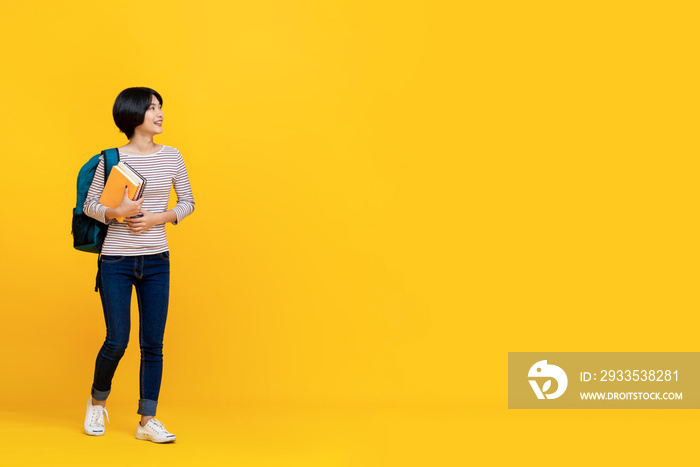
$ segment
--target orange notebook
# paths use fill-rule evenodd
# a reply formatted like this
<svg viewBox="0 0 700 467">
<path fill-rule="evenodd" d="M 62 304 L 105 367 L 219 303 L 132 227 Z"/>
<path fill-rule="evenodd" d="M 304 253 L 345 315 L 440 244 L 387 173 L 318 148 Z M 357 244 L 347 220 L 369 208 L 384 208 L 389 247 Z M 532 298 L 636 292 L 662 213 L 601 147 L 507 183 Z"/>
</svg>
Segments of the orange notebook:
<svg viewBox="0 0 700 467">
<path fill-rule="evenodd" d="M 125 186 L 129 188 L 128 195 L 130 199 L 135 200 L 141 198 L 146 180 L 124 162 L 119 162 L 119 164 L 112 167 L 106 184 L 99 201 L 103 205 L 112 208 L 117 208 L 123 199 Z M 125 218 L 114 218 L 119 222 L 123 222 Z"/>
</svg>

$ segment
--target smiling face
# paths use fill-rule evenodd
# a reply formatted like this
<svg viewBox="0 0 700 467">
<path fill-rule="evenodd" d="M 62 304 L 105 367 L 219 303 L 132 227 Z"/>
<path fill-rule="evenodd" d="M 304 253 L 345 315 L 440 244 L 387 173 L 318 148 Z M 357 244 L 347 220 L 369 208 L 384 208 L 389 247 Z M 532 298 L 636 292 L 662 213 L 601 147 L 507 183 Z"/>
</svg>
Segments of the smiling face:
<svg viewBox="0 0 700 467">
<path fill-rule="evenodd" d="M 151 103 L 145 114 L 143 123 L 134 129 L 134 134 L 142 134 L 147 136 L 151 136 L 162 133 L 163 131 L 162 125 L 164 117 L 161 104 L 155 95 L 151 95 Z"/>
</svg>

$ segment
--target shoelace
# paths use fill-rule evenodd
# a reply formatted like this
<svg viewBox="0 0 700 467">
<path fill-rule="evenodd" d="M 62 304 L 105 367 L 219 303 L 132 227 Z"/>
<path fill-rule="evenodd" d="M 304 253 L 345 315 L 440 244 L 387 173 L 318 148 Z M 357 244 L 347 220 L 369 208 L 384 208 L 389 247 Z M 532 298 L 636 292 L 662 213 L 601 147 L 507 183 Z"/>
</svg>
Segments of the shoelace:
<svg viewBox="0 0 700 467">
<path fill-rule="evenodd" d="M 104 417 L 106 415 L 107 421 L 111 423 L 109 420 L 107 409 L 101 406 L 97 405 L 92 408 L 91 413 L 90 426 L 104 426 Z"/>
<path fill-rule="evenodd" d="M 164 424 L 158 420 L 154 418 L 147 423 L 147 425 L 152 423 L 152 429 L 162 435 L 169 435 L 170 433 L 164 428 Z"/>
</svg>

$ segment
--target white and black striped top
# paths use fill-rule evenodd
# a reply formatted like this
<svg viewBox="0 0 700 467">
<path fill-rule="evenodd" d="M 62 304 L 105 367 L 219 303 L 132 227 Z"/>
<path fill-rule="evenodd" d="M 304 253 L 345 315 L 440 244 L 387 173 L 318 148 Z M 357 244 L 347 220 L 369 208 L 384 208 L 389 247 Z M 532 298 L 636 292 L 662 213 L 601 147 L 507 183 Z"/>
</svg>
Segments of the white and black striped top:
<svg viewBox="0 0 700 467">
<path fill-rule="evenodd" d="M 167 211 L 171 187 L 174 187 L 177 197 L 177 203 L 173 208 L 177 216 L 174 226 L 194 211 L 194 199 L 183 158 L 176 148 L 164 145 L 157 153 L 146 155 L 133 155 L 120 152 L 120 161 L 124 161 L 147 180 L 142 208 L 148 211 L 159 213 Z M 85 214 L 109 225 L 107 235 L 102 248 L 102 254 L 109 255 L 135 256 L 161 253 L 168 250 L 168 246 L 164 224 L 155 226 L 145 232 L 137 234 L 131 232 L 126 222 L 104 221 L 107 208 L 99 203 L 104 185 L 104 161 L 102 156 L 83 207 Z"/>
</svg>

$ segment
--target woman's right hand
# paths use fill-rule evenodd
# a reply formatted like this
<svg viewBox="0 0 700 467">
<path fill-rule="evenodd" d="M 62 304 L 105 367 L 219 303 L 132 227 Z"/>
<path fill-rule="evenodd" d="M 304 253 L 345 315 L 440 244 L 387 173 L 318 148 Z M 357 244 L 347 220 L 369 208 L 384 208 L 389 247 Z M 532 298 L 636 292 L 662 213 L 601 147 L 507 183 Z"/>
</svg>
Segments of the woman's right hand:
<svg viewBox="0 0 700 467">
<path fill-rule="evenodd" d="M 131 217 L 137 215 L 141 208 L 144 199 L 142 196 L 139 200 L 133 201 L 129 198 L 128 191 L 128 187 L 125 187 L 124 195 L 120 204 L 116 209 L 108 208 L 104 216 L 108 219 L 120 217 Z"/>
</svg>

